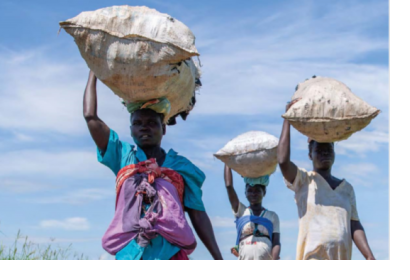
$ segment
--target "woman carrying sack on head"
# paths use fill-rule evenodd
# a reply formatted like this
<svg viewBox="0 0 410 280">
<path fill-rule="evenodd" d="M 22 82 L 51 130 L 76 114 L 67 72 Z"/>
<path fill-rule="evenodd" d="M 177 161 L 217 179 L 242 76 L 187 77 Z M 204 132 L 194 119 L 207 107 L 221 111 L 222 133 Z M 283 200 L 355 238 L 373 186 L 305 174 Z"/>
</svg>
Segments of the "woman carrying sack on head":
<svg viewBox="0 0 410 280">
<path fill-rule="evenodd" d="M 278 215 L 274 212 L 268 210 L 262 206 L 262 200 L 266 193 L 266 187 L 269 183 L 269 175 L 264 176 L 257 178 L 244 178 L 246 185 L 245 195 L 249 202 L 249 208 L 240 202 L 233 186 L 232 173 L 231 169 L 225 164 L 224 178 L 228 195 L 236 221 L 236 225 L 238 233 L 236 244 L 230 251 L 241 260 L 278 260 L 280 252 L 280 232 Z"/>
</svg>

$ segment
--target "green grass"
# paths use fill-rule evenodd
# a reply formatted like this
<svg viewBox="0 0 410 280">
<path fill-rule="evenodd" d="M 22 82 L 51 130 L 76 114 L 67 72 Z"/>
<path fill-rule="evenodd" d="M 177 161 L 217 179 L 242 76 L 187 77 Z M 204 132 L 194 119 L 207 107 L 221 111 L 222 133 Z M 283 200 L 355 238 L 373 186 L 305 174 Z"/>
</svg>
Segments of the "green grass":
<svg viewBox="0 0 410 280">
<path fill-rule="evenodd" d="M 0 260 L 69 260 L 67 259 L 82 260 L 87 259 L 83 254 L 79 254 L 72 251 L 71 244 L 66 247 L 60 247 L 54 244 L 46 244 L 42 245 L 40 244 L 34 243 L 28 240 L 28 236 L 22 236 L 19 230 L 15 239 L 14 243 L 8 247 L 0 243 Z M 53 243 L 53 238 L 49 240 Z"/>
</svg>

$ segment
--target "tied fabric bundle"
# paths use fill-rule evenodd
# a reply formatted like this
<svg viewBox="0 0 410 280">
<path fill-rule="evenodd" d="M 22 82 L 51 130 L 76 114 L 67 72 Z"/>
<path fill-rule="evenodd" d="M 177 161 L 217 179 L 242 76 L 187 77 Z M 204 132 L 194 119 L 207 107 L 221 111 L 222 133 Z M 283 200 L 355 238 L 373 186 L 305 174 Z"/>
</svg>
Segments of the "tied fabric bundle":
<svg viewBox="0 0 410 280">
<path fill-rule="evenodd" d="M 142 247 L 146 247 L 150 240 L 154 238 L 159 234 L 172 244 L 176 245 L 188 255 L 196 248 L 196 241 L 193 233 L 185 218 L 182 203 L 184 185 L 182 177 L 176 172 L 167 168 L 159 167 L 154 158 L 149 160 L 127 166 L 120 170 L 117 177 L 116 188 L 117 195 L 115 215 L 109 227 L 103 237 L 102 242 L 103 248 L 113 256 L 131 241 L 136 238 L 137 243 Z M 143 218 L 141 215 L 144 194 L 149 199 L 151 203 L 149 208 Z"/>
<path fill-rule="evenodd" d="M 171 109 L 171 104 L 167 98 L 163 97 L 164 98 L 154 99 L 149 101 L 133 102 L 122 101 L 122 102 L 127 109 L 130 114 L 131 114 L 138 110 L 143 109 L 150 109 L 160 114 L 168 115 Z"/>
<path fill-rule="evenodd" d="M 265 186 L 265 187 L 269 185 L 269 179 L 270 175 L 264 175 L 266 176 L 261 176 L 256 178 L 252 178 L 244 177 L 244 182 L 252 187 L 256 185 L 261 185 Z"/>
</svg>

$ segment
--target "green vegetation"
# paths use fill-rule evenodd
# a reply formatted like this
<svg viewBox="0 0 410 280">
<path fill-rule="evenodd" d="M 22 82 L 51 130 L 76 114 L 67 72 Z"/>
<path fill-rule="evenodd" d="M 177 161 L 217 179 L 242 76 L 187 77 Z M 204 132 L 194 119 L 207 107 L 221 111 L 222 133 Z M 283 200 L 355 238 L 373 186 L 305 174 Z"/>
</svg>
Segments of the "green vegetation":
<svg viewBox="0 0 410 280">
<path fill-rule="evenodd" d="M 79 254 L 72 251 L 71 244 L 64 248 L 58 246 L 53 244 L 47 244 L 43 245 L 32 242 L 28 240 L 28 236 L 22 236 L 19 230 L 12 246 L 7 247 L 0 243 L 0 260 L 65 260 L 69 259 L 82 260 L 87 259 L 83 254 Z M 53 238 L 49 240 L 53 243 Z"/>
</svg>

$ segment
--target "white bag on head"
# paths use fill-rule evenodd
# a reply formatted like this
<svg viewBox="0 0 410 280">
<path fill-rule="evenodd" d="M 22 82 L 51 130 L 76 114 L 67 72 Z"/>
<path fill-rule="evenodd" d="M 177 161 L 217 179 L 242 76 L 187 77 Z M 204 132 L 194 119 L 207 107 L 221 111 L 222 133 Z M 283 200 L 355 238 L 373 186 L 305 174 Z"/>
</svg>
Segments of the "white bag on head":
<svg viewBox="0 0 410 280">
<path fill-rule="evenodd" d="M 277 153 L 278 139 L 272 135 L 261 131 L 251 131 L 240 135 L 230 141 L 213 156 L 219 159 L 232 169 L 244 177 L 255 178 L 266 175 L 269 175 L 275 172 L 277 164 Z"/>
</svg>

